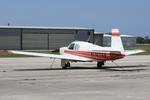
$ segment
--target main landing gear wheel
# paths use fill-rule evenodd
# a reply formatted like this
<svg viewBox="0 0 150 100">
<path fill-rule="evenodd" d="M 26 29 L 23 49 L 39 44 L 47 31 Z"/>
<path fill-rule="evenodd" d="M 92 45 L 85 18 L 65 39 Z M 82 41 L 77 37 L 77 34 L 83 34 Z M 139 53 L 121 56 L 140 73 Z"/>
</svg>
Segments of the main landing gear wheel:
<svg viewBox="0 0 150 100">
<path fill-rule="evenodd" d="M 70 62 L 68 62 L 63 65 L 65 66 L 62 66 L 62 69 L 65 69 L 70 68 L 71 65 Z"/>
<path fill-rule="evenodd" d="M 71 65 L 69 61 L 64 59 L 61 59 L 61 63 L 62 69 L 65 69 L 70 68 Z"/>
<path fill-rule="evenodd" d="M 103 67 L 104 63 L 105 62 L 97 62 L 97 68 L 100 69 Z"/>
</svg>

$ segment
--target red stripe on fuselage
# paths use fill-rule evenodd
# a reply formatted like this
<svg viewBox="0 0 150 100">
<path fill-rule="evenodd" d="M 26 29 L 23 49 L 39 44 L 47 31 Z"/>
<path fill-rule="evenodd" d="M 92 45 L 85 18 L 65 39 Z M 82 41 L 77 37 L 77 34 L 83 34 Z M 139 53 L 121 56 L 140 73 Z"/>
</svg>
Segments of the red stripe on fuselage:
<svg viewBox="0 0 150 100">
<path fill-rule="evenodd" d="M 109 53 L 103 52 L 96 52 L 84 51 L 80 51 L 68 50 L 63 51 L 68 54 L 71 54 L 77 56 L 84 57 L 99 61 L 114 60 L 123 58 L 125 55 L 114 53 L 107 52 Z"/>
</svg>

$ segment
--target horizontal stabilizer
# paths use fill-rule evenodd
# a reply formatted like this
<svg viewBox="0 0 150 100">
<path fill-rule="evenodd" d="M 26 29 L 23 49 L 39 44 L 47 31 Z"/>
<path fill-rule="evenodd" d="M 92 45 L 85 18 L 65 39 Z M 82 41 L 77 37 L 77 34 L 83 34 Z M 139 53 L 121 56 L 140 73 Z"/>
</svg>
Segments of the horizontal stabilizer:
<svg viewBox="0 0 150 100">
<path fill-rule="evenodd" d="M 131 55 L 139 53 L 146 52 L 143 50 L 125 50 L 124 54 L 128 56 L 129 55 Z"/>
</svg>

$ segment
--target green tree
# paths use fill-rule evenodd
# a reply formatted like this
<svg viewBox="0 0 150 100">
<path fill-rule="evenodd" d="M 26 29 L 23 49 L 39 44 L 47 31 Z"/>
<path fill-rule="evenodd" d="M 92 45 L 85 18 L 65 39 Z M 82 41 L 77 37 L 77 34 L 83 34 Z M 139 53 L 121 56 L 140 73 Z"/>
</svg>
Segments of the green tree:
<svg viewBox="0 0 150 100">
<path fill-rule="evenodd" d="M 148 36 L 145 36 L 144 43 L 150 43 L 150 40 Z"/>
<path fill-rule="evenodd" d="M 144 43 L 144 38 L 142 37 L 137 37 L 136 40 L 137 43 Z"/>
</svg>

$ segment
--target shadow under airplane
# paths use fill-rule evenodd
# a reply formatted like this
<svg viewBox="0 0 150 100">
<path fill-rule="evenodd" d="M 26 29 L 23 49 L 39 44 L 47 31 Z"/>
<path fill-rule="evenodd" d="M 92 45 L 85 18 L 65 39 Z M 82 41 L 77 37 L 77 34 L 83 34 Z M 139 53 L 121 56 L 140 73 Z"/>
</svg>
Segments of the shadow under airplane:
<svg viewBox="0 0 150 100">
<path fill-rule="evenodd" d="M 137 71 L 148 70 L 145 68 L 149 66 L 143 65 L 133 65 L 131 66 L 105 66 L 100 69 L 99 69 L 96 67 L 76 67 L 76 66 L 66 69 L 69 70 L 98 70 L 113 71 Z M 14 71 L 40 71 L 55 70 L 65 70 L 61 68 L 40 68 L 38 69 L 14 69 Z"/>
</svg>

